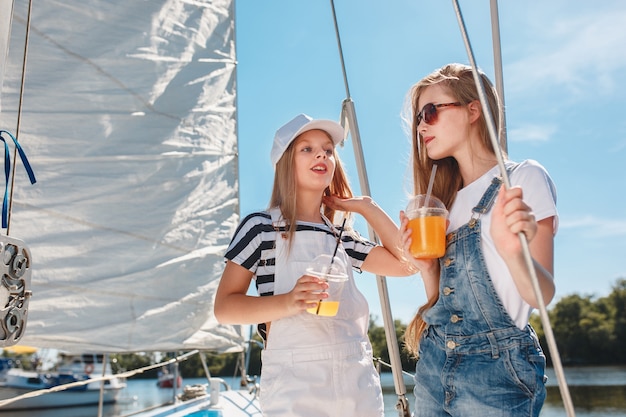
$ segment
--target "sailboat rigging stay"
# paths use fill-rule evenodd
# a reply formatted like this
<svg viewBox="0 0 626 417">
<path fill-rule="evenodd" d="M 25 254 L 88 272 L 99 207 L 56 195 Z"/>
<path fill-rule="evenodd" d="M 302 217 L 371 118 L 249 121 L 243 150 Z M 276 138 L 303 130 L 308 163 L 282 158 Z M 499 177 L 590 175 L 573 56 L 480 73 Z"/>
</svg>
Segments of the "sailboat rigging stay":
<svg viewBox="0 0 626 417">
<path fill-rule="evenodd" d="M 32 291 L 26 332 L 21 343 L 78 352 L 119 352 L 201 350 L 237 351 L 245 349 L 246 339 L 240 326 L 219 326 L 212 312 L 212 301 L 223 266 L 223 253 L 239 221 L 236 60 L 234 34 L 234 0 L 137 2 L 91 0 L 37 3 L 32 11 L 22 2 L 0 0 L 0 128 L 11 130 L 17 121 L 20 139 L 38 176 L 38 185 L 27 187 L 23 177 L 13 175 L 11 227 L 29 245 L 32 253 Z M 384 277 L 377 277 L 400 415 L 409 416 L 393 323 Z M 350 94 L 336 19 L 335 23 L 347 94 L 341 117 L 351 132 L 363 194 L 369 193 L 355 110 Z M 31 31 L 27 45 L 20 34 L 29 27 Z M 21 96 L 21 77 L 27 75 L 26 89 Z M 28 50 L 29 67 L 20 67 Z M 497 23 L 497 2 L 492 0 L 492 9 Z M 503 89 L 500 75 L 495 83 Z"/>
</svg>

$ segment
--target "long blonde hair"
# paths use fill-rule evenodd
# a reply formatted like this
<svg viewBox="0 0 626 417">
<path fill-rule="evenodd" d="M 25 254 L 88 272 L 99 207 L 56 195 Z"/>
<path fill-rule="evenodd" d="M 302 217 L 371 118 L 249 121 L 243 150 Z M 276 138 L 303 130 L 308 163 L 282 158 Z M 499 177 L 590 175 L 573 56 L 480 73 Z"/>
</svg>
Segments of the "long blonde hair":
<svg viewBox="0 0 626 417">
<path fill-rule="evenodd" d="M 286 222 L 287 232 L 287 237 L 290 248 L 293 241 L 293 236 L 295 232 L 296 216 L 296 201 L 297 190 L 296 181 L 294 173 L 295 144 L 298 138 L 295 138 L 290 144 L 276 165 L 272 195 L 270 201 L 270 207 L 279 207 L 281 211 L 283 218 Z M 334 146 L 333 153 L 336 163 L 333 177 L 329 186 L 325 191 L 326 195 L 335 195 L 341 198 L 351 198 L 353 195 L 347 176 L 335 147 Z M 336 211 L 327 206 L 322 204 L 324 215 L 334 224 L 336 223 L 335 214 Z M 322 130 L 329 137 L 328 133 Z"/>
<path fill-rule="evenodd" d="M 414 194 L 425 194 L 434 162 L 437 164 L 437 174 L 434 181 L 432 193 L 442 201 L 449 209 L 454 202 L 458 191 L 464 186 L 457 161 L 452 156 L 435 161 L 429 158 L 418 131 L 415 115 L 420 111 L 418 104 L 420 96 L 427 87 L 438 84 L 445 88 L 456 100 L 464 105 L 468 104 L 479 99 L 478 91 L 473 77 L 472 68 L 466 65 L 454 63 L 443 66 L 428 75 L 414 85 L 409 91 L 411 108 L 412 159 Z M 407 327 L 404 337 L 405 346 L 412 355 L 418 356 L 419 342 L 421 337 L 428 325 L 423 319 L 423 314 L 437 302 L 439 294 L 435 294 L 421 307 Z M 484 86 L 489 109 L 497 124 L 497 131 L 500 136 L 503 113 L 497 93 L 492 83 L 484 73 L 479 72 Z M 477 122 L 478 132 L 485 148 L 495 155 L 494 149 L 491 142 L 484 113 L 481 111 L 480 117 Z"/>
</svg>

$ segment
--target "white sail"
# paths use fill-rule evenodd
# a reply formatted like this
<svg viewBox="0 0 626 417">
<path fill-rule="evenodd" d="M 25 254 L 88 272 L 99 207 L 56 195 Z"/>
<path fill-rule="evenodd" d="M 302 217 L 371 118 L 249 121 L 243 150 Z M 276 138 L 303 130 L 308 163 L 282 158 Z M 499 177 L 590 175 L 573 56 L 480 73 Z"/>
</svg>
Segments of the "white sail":
<svg viewBox="0 0 626 417">
<path fill-rule="evenodd" d="M 0 92 L 2 87 L 7 57 L 8 55 L 9 40 L 11 31 L 11 20 L 13 4 L 13 0 L 0 0 Z M 2 96 L 0 93 L 0 111 L 2 110 Z"/>
<path fill-rule="evenodd" d="M 44 0 L 33 4 L 21 125 L 18 139 L 28 157 L 38 182 L 31 186 L 18 158 L 9 228 L 10 235 L 25 241 L 32 254 L 32 293 L 26 331 L 20 343 L 80 352 L 170 351 L 195 348 L 223 350 L 240 349 L 244 340 L 238 327 L 218 325 L 212 313 L 213 296 L 224 265 L 223 255 L 239 219 L 236 124 L 236 67 L 233 0 L 172 0 L 150 1 L 105 0 Z M 3 81 L 0 128 L 15 134 L 28 1 L 15 2 L 10 50 Z"/>
</svg>

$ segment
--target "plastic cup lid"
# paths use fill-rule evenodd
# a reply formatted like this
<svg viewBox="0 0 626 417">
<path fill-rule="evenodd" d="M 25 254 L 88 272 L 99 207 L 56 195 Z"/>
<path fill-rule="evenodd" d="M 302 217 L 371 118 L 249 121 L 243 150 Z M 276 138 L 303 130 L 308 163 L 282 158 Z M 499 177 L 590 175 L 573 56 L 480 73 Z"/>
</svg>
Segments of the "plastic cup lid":
<svg viewBox="0 0 626 417">
<path fill-rule="evenodd" d="M 307 274 L 329 280 L 335 280 L 342 281 L 347 279 L 346 266 L 344 262 L 339 257 L 335 256 L 334 259 L 329 254 L 323 254 L 318 256 L 310 263 L 306 269 Z"/>
</svg>

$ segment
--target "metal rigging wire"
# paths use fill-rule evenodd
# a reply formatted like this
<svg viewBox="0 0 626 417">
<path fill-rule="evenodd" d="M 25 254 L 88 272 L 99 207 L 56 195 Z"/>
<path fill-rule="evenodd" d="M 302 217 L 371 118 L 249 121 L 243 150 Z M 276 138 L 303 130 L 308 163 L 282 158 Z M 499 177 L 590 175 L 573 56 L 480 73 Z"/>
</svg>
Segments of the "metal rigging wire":
<svg viewBox="0 0 626 417">
<path fill-rule="evenodd" d="M 385 276 L 376 277 L 381 304 L 384 326 L 394 382 L 395 391 L 398 396 L 396 407 L 400 417 L 409 417 L 410 415 L 402 371 L 402 367 L 393 318 L 391 311 L 386 280 Z M 364 195 L 371 195 L 367 175 L 354 104 L 350 96 L 347 76 L 339 32 L 335 10 L 334 1 L 331 0 L 331 4 L 344 81 L 346 92 L 346 98 L 342 103 L 341 123 L 351 135 L 360 183 L 361 191 Z M 379 239 L 368 223 L 369 239 L 379 243 Z"/>
<path fill-rule="evenodd" d="M 561 394 L 568 417 L 575 416 L 570 394 L 565 379 L 563 369 L 545 304 L 539 285 L 525 233 L 521 232 L 518 235 L 520 239 L 525 259 L 530 275 L 533 288 L 539 307 L 539 311 L 549 349 L 551 354 L 553 365 L 559 384 Z M 471 65 L 480 100 L 485 116 L 490 137 L 493 146 L 497 157 L 501 175 L 506 189 L 510 188 L 510 181 L 505 167 L 501 148 L 499 143 L 493 118 L 487 103 L 484 86 L 476 65 L 472 49 L 458 2 L 458 0 L 452 0 L 467 52 Z"/>
<path fill-rule="evenodd" d="M 558 351 L 544 301 L 540 289 L 526 237 L 523 233 L 519 233 L 524 256 L 528 266 L 534 291 L 538 302 L 540 315 L 565 408 L 569 417 L 575 416 L 571 399 L 564 375 Z M 393 323 L 385 277 L 377 275 L 377 280 L 385 328 L 396 392 L 399 398 L 396 406 L 401 416 L 410 416 L 405 395 L 406 389 L 403 379 L 398 347 Z M 365 195 L 370 195 L 369 184 L 365 166 L 354 104 L 350 96 L 347 76 L 334 4 L 331 0 L 331 5 L 347 97 L 342 104 L 341 122 L 352 135 L 354 149 L 361 189 Z M 503 127 L 500 144 L 496 133 L 494 121 L 486 102 L 484 87 L 480 78 L 459 6 L 457 0 L 453 0 L 454 7 L 470 61 L 480 100 L 484 111 L 491 140 L 494 147 L 505 187 L 510 189 L 510 182 L 504 164 L 502 149 L 507 147 L 505 121 L 503 117 Z M 491 0 L 492 17 L 492 30 L 494 54 L 494 64 L 496 68 L 496 87 L 502 103 L 504 102 L 500 48 L 499 28 L 497 13 L 497 0 Z M 375 232 L 368 226 L 371 239 L 378 242 Z"/>
<path fill-rule="evenodd" d="M 499 22 L 498 9 L 497 0 L 490 0 L 491 12 L 492 34 L 492 38 L 494 59 L 495 81 L 495 85 L 496 91 L 500 99 L 502 111 L 501 127 L 502 126 L 500 141 L 502 149 L 507 153 L 506 118 L 506 109 L 504 97 L 504 89 L 503 78 L 502 61 L 500 37 Z"/>
<path fill-rule="evenodd" d="M 32 0 L 30 0 L 28 8 L 26 27 L 23 58 L 20 87 L 19 102 L 17 116 L 17 123 L 15 135 L 16 141 L 19 141 L 19 135 L 21 123 L 22 107 L 24 91 L 28 50 L 31 23 L 32 9 Z M 13 197 L 14 183 L 17 158 L 17 146 L 14 150 L 13 159 L 13 164 L 11 178 L 10 195 L 9 199 L 7 223 L 6 235 L 9 236 L 11 213 L 12 209 Z"/>
</svg>

